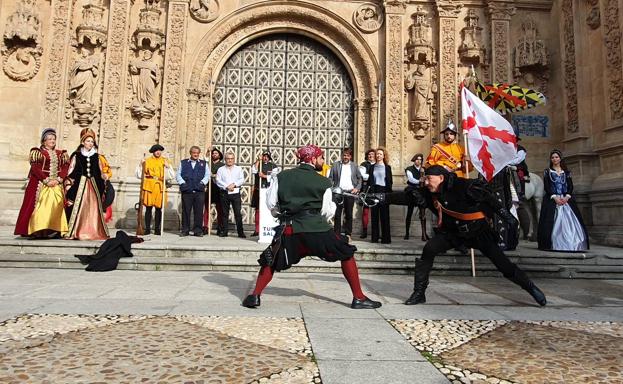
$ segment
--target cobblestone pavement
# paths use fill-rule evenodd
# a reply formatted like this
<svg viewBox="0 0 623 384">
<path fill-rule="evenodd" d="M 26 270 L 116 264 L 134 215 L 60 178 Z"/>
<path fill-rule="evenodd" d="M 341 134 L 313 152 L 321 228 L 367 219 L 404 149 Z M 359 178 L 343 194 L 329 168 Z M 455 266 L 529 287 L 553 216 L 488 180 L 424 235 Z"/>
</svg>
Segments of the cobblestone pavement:
<svg viewBox="0 0 623 384">
<path fill-rule="evenodd" d="M 302 319 L 276 318 L 244 318 L 203 316 L 129 316 L 69 315 L 26 315 L 0 323 L 0 383 L 69 383 L 84 382 L 117 383 L 159 382 L 166 383 L 180 382 L 193 383 L 291 383 L 320 383 L 318 368 L 312 360 L 311 348 Z"/>
<path fill-rule="evenodd" d="M 623 383 L 623 323 L 604 322 L 550 321 L 511 321 L 497 320 L 489 321 L 467 320 L 391 320 L 392 325 L 417 349 L 422 353 L 454 384 L 473 383 L 509 384 L 514 383 L 538 384 L 547 383 Z"/>
</svg>

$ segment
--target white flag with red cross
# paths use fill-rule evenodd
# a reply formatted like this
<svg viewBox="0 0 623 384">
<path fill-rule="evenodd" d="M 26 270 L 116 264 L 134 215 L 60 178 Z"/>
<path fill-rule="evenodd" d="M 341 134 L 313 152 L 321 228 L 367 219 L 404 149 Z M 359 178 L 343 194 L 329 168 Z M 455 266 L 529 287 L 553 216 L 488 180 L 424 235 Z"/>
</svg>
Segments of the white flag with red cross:
<svg viewBox="0 0 623 384">
<path fill-rule="evenodd" d="M 462 87 L 461 95 L 462 101 L 462 127 L 467 136 L 468 150 L 474 167 L 489 181 L 499 172 L 512 162 L 516 155 L 517 149 L 517 139 L 511 124 L 466 88 Z"/>
</svg>

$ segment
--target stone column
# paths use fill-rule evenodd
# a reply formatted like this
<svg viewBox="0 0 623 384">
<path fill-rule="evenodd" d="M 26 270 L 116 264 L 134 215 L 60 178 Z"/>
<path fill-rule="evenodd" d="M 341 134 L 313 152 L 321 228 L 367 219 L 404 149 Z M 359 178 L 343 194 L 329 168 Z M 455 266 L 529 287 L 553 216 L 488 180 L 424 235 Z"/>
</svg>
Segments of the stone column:
<svg viewBox="0 0 623 384">
<path fill-rule="evenodd" d="M 406 7 L 404 0 L 385 1 L 385 17 L 386 39 L 385 66 L 386 70 L 385 77 L 385 146 L 390 154 L 391 165 L 396 170 L 401 169 L 403 153 L 402 154 L 403 104 L 404 78 L 402 64 L 404 55 L 403 32 L 403 19 Z"/>
<path fill-rule="evenodd" d="M 487 4 L 487 12 L 490 18 L 491 41 L 492 49 L 491 57 L 492 61 L 492 82 L 508 82 L 512 81 L 512 65 L 510 55 L 510 21 L 511 17 L 515 12 L 515 8 L 510 1 L 505 1 L 489 0 Z"/>
<path fill-rule="evenodd" d="M 124 98 L 128 68 L 128 53 L 130 18 L 130 11 L 132 0 L 111 0 L 109 11 L 109 24 L 105 65 L 101 119 L 99 135 L 99 143 L 102 153 L 106 154 L 112 166 L 118 169 L 123 165 L 122 161 L 120 140 L 122 127 L 124 123 Z"/>
<path fill-rule="evenodd" d="M 439 19 L 439 74 L 438 78 L 439 84 L 438 91 L 439 103 L 439 113 L 436 114 L 438 119 L 436 129 L 430 132 L 434 138 L 438 138 L 440 127 L 444 127 L 451 118 L 457 125 L 457 95 L 458 83 L 456 71 L 457 63 L 457 31 L 456 20 L 463 5 L 459 1 L 451 0 L 436 0 L 436 8 Z"/>
<path fill-rule="evenodd" d="M 182 117 L 184 86 L 184 63 L 186 39 L 189 10 L 189 0 L 169 0 L 168 6 L 166 36 L 166 49 L 164 61 L 164 69 L 162 93 L 162 110 L 159 135 L 159 143 L 166 148 L 170 148 L 178 157 L 184 149 L 180 144 L 183 131 Z M 178 141 L 178 131 L 181 135 Z"/>
<path fill-rule="evenodd" d="M 64 137 L 63 130 L 63 105 L 65 100 L 67 81 L 66 82 L 68 54 L 70 46 L 71 24 L 72 8 L 75 1 L 69 0 L 53 0 L 51 6 L 52 10 L 52 14 L 50 30 L 50 36 L 45 36 L 46 40 L 50 42 L 47 66 L 47 73 L 45 83 L 45 96 L 43 114 L 43 126 L 58 128 L 59 138 Z"/>
</svg>

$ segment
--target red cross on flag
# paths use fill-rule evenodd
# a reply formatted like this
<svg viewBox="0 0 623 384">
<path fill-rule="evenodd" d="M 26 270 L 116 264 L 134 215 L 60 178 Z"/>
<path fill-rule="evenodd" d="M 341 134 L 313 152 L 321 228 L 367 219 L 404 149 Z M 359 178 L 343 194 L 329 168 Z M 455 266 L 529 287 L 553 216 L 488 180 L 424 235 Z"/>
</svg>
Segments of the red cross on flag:
<svg viewBox="0 0 623 384">
<path fill-rule="evenodd" d="M 471 92 L 466 87 L 462 87 L 462 127 L 467 136 L 468 150 L 474 167 L 489 181 L 499 172 L 505 168 L 515 158 L 517 149 L 515 133 L 510 123 Z"/>
</svg>

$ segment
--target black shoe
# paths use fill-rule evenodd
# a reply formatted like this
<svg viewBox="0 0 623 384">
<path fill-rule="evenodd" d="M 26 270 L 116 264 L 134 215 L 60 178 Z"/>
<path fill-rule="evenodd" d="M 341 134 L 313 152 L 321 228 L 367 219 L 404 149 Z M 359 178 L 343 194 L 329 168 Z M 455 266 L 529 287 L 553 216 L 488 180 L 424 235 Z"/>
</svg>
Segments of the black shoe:
<svg viewBox="0 0 623 384">
<path fill-rule="evenodd" d="M 425 294 L 423 291 L 414 291 L 409 298 L 405 301 L 404 305 L 414 305 L 424 303 L 426 303 L 426 299 Z"/>
<path fill-rule="evenodd" d="M 367 231 L 363 231 L 361 235 L 360 236 L 361 239 L 365 239 L 367 236 Z"/>
<path fill-rule="evenodd" d="M 378 308 L 382 306 L 382 302 L 374 301 L 366 297 L 363 299 L 359 299 L 353 298 L 351 305 L 351 309 L 371 309 Z"/>
<path fill-rule="evenodd" d="M 526 290 L 534 299 L 540 306 L 544 306 L 548 303 L 544 294 L 536 285 L 532 284 L 532 287 Z"/>
<path fill-rule="evenodd" d="M 373 243 L 377 243 L 380 241 L 377 239 L 371 239 L 371 241 L 369 242 Z"/>
<path fill-rule="evenodd" d="M 254 231 L 251 235 L 251 237 L 254 237 L 259 236 L 259 233 L 256 231 Z"/>
<path fill-rule="evenodd" d="M 454 249 L 462 254 L 462 255 L 467 256 L 470 252 L 468 248 L 465 245 L 461 244 Z"/>
<path fill-rule="evenodd" d="M 228 237 L 228 234 L 226 233 L 219 233 L 218 236 L 221 237 Z"/>
<path fill-rule="evenodd" d="M 405 240 L 409 240 L 410 237 L 409 234 L 405 234 L 403 238 Z"/>
<path fill-rule="evenodd" d="M 382 239 L 381 244 L 391 244 L 391 240 L 383 240 Z"/>
<path fill-rule="evenodd" d="M 243 300 L 242 305 L 243 306 L 249 308 L 255 308 L 260 306 L 260 295 L 251 295 L 253 294 L 249 295 Z"/>
<path fill-rule="evenodd" d="M 197 237 L 203 237 L 204 235 L 202 231 L 200 232 L 194 232 L 194 236 Z"/>
<path fill-rule="evenodd" d="M 247 236 L 243 233 L 239 233 L 238 236 L 240 238 L 246 238 Z"/>
<path fill-rule="evenodd" d="M 181 232 L 179 236 L 182 237 L 184 237 L 189 236 L 189 232 Z"/>
<path fill-rule="evenodd" d="M 154 235 L 161 235 L 161 231 L 154 231 Z"/>
<path fill-rule="evenodd" d="M 151 233 L 151 231 L 149 230 L 145 230 L 144 232 L 144 236 L 150 235 Z"/>
</svg>

